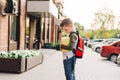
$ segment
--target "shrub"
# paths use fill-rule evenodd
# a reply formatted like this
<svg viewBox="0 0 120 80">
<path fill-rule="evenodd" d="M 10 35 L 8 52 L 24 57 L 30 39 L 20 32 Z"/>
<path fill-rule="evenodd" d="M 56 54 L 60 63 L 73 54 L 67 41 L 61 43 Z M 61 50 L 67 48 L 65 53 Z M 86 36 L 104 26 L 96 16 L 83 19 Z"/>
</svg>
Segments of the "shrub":
<svg viewBox="0 0 120 80">
<path fill-rule="evenodd" d="M 19 58 L 19 59 L 23 58 L 36 56 L 41 54 L 43 53 L 39 50 L 14 50 L 16 51 L 11 51 L 7 52 L 3 51 L 0 51 L 0 58 Z"/>
</svg>

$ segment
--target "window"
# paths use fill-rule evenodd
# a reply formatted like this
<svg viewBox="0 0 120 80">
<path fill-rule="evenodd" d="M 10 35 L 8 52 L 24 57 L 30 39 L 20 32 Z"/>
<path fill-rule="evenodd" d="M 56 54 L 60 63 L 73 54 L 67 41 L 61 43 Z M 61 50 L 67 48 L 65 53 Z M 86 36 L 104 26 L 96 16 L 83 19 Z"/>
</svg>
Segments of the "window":
<svg viewBox="0 0 120 80">
<path fill-rule="evenodd" d="M 116 43 L 112 45 L 115 47 L 117 47 L 118 44 Z"/>
<path fill-rule="evenodd" d="M 15 41 L 16 41 L 16 34 L 17 22 L 17 17 L 13 15 L 11 15 L 10 18 L 10 40 Z"/>
<path fill-rule="evenodd" d="M 119 45 L 118 47 L 120 47 L 120 42 Z"/>
</svg>

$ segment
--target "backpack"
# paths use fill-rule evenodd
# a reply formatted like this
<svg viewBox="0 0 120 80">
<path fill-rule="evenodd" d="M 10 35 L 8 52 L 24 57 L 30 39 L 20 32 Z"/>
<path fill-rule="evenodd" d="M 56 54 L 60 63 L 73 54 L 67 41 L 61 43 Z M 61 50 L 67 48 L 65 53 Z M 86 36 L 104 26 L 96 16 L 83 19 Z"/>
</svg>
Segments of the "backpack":
<svg viewBox="0 0 120 80">
<path fill-rule="evenodd" d="M 78 58 L 82 58 L 83 57 L 84 49 L 84 39 L 80 36 L 78 31 L 76 32 L 72 32 L 70 35 L 74 33 L 78 36 L 78 40 L 77 44 L 76 49 L 74 49 L 72 50 L 76 57 Z"/>
</svg>

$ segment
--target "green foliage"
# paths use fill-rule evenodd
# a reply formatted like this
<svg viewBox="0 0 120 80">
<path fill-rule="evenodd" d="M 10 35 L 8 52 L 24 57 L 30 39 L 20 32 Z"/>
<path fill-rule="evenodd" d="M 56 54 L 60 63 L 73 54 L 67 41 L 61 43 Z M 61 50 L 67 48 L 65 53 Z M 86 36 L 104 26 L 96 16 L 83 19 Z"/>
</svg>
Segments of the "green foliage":
<svg viewBox="0 0 120 80">
<path fill-rule="evenodd" d="M 114 23 L 115 17 L 112 10 L 107 9 L 109 8 L 104 7 L 103 8 L 99 10 L 99 11 L 95 13 L 95 17 L 92 25 L 92 28 L 95 29 L 99 27 L 99 29 L 104 30 L 109 30 L 114 29 Z"/>
<path fill-rule="evenodd" d="M 102 31 L 102 33 L 98 30 L 99 31 L 97 37 L 102 38 L 117 38 L 117 34 L 119 34 L 120 30 L 114 30 L 116 29 L 112 30 Z"/>
<path fill-rule="evenodd" d="M 56 43 L 57 42 L 54 42 L 50 43 L 46 43 L 43 48 L 52 49 L 60 50 L 60 42 Z"/>
<path fill-rule="evenodd" d="M 39 50 L 14 50 L 16 51 L 11 51 L 7 52 L 3 51 L 0 51 L 0 58 L 9 58 L 18 59 L 16 58 L 20 59 L 22 58 L 33 57 L 39 55 L 41 55 L 43 53 Z"/>
<path fill-rule="evenodd" d="M 118 36 L 116 35 L 120 34 L 120 30 L 116 29 L 110 30 L 104 30 L 104 31 L 99 29 L 99 30 L 90 31 L 84 32 L 85 37 L 88 38 L 87 34 L 88 35 L 89 33 L 89 37 L 90 39 L 97 38 L 105 38 L 103 39 L 110 38 L 118 38 Z"/>
<path fill-rule="evenodd" d="M 75 22 L 74 25 L 75 26 L 77 31 L 84 31 L 84 26 L 79 23 Z"/>
<path fill-rule="evenodd" d="M 84 37 L 85 39 L 86 37 L 86 33 L 83 31 L 79 31 L 80 36 Z"/>
<path fill-rule="evenodd" d="M 95 17 L 93 22 L 91 26 L 92 26 L 92 31 L 87 32 L 86 35 L 89 39 L 94 38 L 117 38 L 118 36 L 116 35 L 120 34 L 120 30 L 116 29 L 114 29 L 114 26 L 115 22 L 114 24 L 115 19 L 115 15 L 114 15 L 113 11 L 105 7 L 103 7 L 103 8 L 99 10 L 95 13 Z M 88 35 L 89 33 L 89 37 Z"/>
</svg>

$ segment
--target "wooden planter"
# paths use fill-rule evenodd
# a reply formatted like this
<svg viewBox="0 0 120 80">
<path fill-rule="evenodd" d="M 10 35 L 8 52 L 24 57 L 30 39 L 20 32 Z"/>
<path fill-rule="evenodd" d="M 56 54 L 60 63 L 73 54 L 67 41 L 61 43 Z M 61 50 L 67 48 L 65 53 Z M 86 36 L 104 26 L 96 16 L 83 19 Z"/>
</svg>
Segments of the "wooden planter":
<svg viewBox="0 0 120 80">
<path fill-rule="evenodd" d="M 36 55 L 38 56 L 24 58 L 20 59 L 5 58 L 0 58 L 0 72 L 11 72 L 14 73 L 12 72 L 17 73 L 21 73 L 26 71 L 42 63 L 43 63 L 43 55 Z"/>
<path fill-rule="evenodd" d="M 42 63 L 43 63 L 43 55 L 36 55 L 38 56 L 30 57 L 26 58 L 26 71 Z"/>
<path fill-rule="evenodd" d="M 19 59 L 18 59 L 4 58 L 0 58 L 0 72 L 13 72 L 20 73 L 25 71 L 25 61 L 26 63 L 25 58 Z"/>
</svg>

